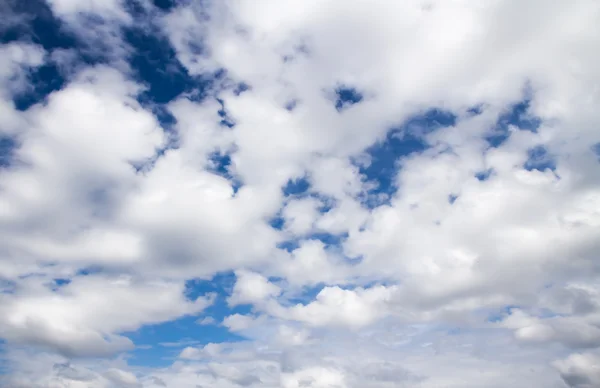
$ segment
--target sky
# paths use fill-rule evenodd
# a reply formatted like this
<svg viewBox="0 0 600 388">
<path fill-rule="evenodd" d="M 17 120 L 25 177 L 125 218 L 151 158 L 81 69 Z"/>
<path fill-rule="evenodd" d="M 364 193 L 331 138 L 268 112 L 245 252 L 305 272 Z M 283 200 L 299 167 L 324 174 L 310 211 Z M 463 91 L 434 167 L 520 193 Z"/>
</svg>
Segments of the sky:
<svg viewBox="0 0 600 388">
<path fill-rule="evenodd" d="M 0 386 L 15 388 L 466 388 L 592 388 L 600 386 L 600 62 L 600 2 L 595 0 L 549 1 L 541 0 L 276 0 L 5 0 L 0 7 Z"/>
</svg>

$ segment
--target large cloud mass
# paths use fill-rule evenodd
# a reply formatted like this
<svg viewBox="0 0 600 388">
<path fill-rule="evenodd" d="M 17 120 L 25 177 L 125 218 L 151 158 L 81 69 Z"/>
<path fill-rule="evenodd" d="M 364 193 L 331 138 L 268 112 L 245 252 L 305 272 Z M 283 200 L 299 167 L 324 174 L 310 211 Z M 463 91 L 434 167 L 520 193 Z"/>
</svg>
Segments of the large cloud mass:
<svg viewBox="0 0 600 388">
<path fill-rule="evenodd" d="M 596 387 L 600 385 L 600 5 L 594 0 L 564 2 L 498 0 L 408 1 L 193 1 L 47 0 L 28 6 L 12 0 L 2 6 L 0 63 L 0 319 L 1 384 L 12 387 L 302 387 L 343 388 L 426 387 Z"/>
</svg>

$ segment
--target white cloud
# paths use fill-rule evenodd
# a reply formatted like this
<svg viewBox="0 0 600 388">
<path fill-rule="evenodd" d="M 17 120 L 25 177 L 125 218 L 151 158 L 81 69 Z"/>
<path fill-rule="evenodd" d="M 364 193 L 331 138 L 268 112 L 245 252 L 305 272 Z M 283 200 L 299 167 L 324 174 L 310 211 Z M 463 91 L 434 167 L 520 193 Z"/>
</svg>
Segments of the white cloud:
<svg viewBox="0 0 600 388">
<path fill-rule="evenodd" d="M 312 387 L 335 388 L 344 388 L 348 386 L 345 381 L 343 374 L 338 371 L 321 367 L 312 367 L 289 373 L 284 373 L 282 377 L 282 386 L 286 388 Z"/>
<path fill-rule="evenodd" d="M 277 262 L 273 264 L 278 274 L 284 275 L 290 286 L 296 287 L 317 285 L 322 282 L 330 284 L 345 283 L 346 277 L 351 273 L 349 266 L 340 255 L 339 253 L 332 250 L 328 251 L 323 243 L 318 240 L 306 240 L 301 242 L 298 248 L 294 249 L 292 253 L 288 255 L 282 255 Z"/>
<path fill-rule="evenodd" d="M 259 304 L 267 299 L 271 297 L 275 297 L 280 294 L 281 290 L 278 286 L 272 283 L 266 278 L 256 273 L 245 271 L 236 271 L 236 277 L 237 279 L 232 294 L 228 299 L 229 306 L 234 306 L 240 304 Z"/>
<path fill-rule="evenodd" d="M 286 230 L 295 235 L 303 236 L 312 230 L 313 225 L 319 214 L 318 209 L 320 205 L 319 200 L 308 198 L 306 199 L 291 200 L 286 206 L 283 211 L 283 217 L 285 221 Z"/>
<path fill-rule="evenodd" d="M 278 387 L 502 386 L 589 387 L 597 385 L 597 350 L 600 345 L 598 283 L 600 168 L 592 147 L 600 141 L 598 102 L 600 26 L 598 4 L 590 0 L 551 4 L 543 1 L 423 1 L 354 3 L 339 0 L 262 2 L 186 2 L 157 17 L 181 61 L 192 75 L 223 68 L 232 82 L 246 82 L 251 88 L 242 94 L 211 87 L 221 101 L 178 98 L 167 105 L 176 120 L 171 135 L 135 98 L 145 88 L 131 79 L 126 59 L 132 48 L 123 41 L 121 28 L 133 22 L 121 1 L 50 1 L 50 6 L 69 31 L 110 65 L 82 67 L 64 88 L 23 113 L 16 110 L 11 97 L 27 89 L 28 71 L 43 64 L 47 53 L 38 46 L 18 43 L 0 46 L 0 131 L 19 140 L 11 166 L 0 171 L 0 329 L 9 347 L 28 346 L 70 356 L 69 362 L 55 353 L 35 360 L 28 370 L 26 357 L 14 358 L 9 386 L 155 386 Z M 185 348 L 172 365 L 156 370 L 131 370 L 123 363 L 89 366 L 77 356 L 110 356 L 135 346 L 122 332 L 203 311 L 211 299 L 186 300 L 184 280 L 209 277 L 220 271 L 235 271 L 236 279 L 228 305 L 251 304 L 252 315 L 232 314 L 223 319 L 223 326 L 250 339 L 244 343 Z M 434 106 L 457 114 L 456 124 L 446 128 L 409 128 L 401 131 L 420 134 L 429 149 L 386 162 L 384 155 L 366 155 L 367 148 L 384 141 L 389 130 Z M 385 204 L 371 209 L 361 203 L 374 182 L 368 182 L 355 161 L 368 159 L 372 166 L 383 163 L 396 191 Z M 498 121 L 528 94 L 528 119 L 539 118 L 540 127 L 531 132 L 513 120 L 506 142 L 491 148 L 486 141 Z M 556 164 L 555 171 L 526 170 L 530 149 L 543 146 Z M 335 87 L 354 87 L 365 98 L 339 112 L 335 108 Z M 282 188 L 288 181 L 303 177 L 310 183 L 311 198 L 285 198 Z M 314 231 L 342 236 L 339 245 L 303 239 Z M 215 153 L 229 156 L 228 174 L 216 173 Z M 220 124 L 221 104 L 236 125 L 227 129 Z M 280 213 L 285 221 L 282 231 L 272 228 L 268 221 Z M 300 239 L 291 253 L 276 246 L 287 239 Z M 80 269 L 100 267 L 100 274 L 75 276 Z M 54 289 L 48 285 L 58 276 L 72 281 Z M 171 138 L 177 138 L 177 147 L 161 152 Z M 480 104 L 479 116 L 466 110 Z M 321 215 L 322 200 L 332 209 Z M 488 180 L 475 175 L 490 170 Z"/>
<path fill-rule="evenodd" d="M 3 295 L 2 317 L 5 317 L 1 325 L 6 339 L 19 343 L 27 343 L 44 346 L 70 356 L 105 356 L 133 348 L 133 343 L 126 337 L 119 335 L 120 332 L 135 330 L 144 324 L 157 323 L 171 320 L 187 314 L 196 314 L 210 304 L 210 299 L 200 298 L 195 301 L 187 301 L 183 294 L 184 289 L 182 283 L 152 282 L 142 282 L 127 278 L 110 279 L 102 276 L 89 275 L 77 278 L 57 291 L 25 287 L 13 295 Z"/>
<path fill-rule="evenodd" d="M 354 328 L 358 328 L 368 325 L 389 314 L 387 303 L 390 299 L 394 289 L 380 286 L 367 289 L 358 288 L 354 290 L 347 290 L 336 287 L 327 287 L 321 290 L 314 301 L 306 305 L 299 304 L 289 308 L 283 312 L 275 311 L 276 315 L 280 313 L 283 317 L 307 323 L 311 326 L 346 326 Z"/>
<path fill-rule="evenodd" d="M 201 325 L 213 325 L 217 323 L 215 319 L 213 317 L 209 316 L 203 318 L 198 320 L 197 323 Z"/>
<path fill-rule="evenodd" d="M 585 388 L 597 386 L 600 382 L 600 359 L 597 355 L 588 353 L 582 354 L 572 354 L 567 359 L 554 362 L 555 367 L 559 370 L 563 379 L 568 385 L 570 387 Z"/>
<path fill-rule="evenodd" d="M 110 368 L 105 372 L 105 376 L 114 383 L 118 386 L 129 387 L 140 387 L 142 386 L 140 382 L 138 382 L 137 377 L 133 373 L 115 368 Z"/>
<path fill-rule="evenodd" d="M 0 74 L 0 81 L 2 85 L 0 92 L 4 98 L 6 93 L 11 94 L 24 91 L 28 85 L 26 77 L 28 69 L 37 67 L 43 64 L 45 52 L 40 46 L 29 44 L 10 43 L 5 45 L 0 46 L 0 63 L 1 67 Z"/>
<path fill-rule="evenodd" d="M 14 136 L 18 134 L 18 130 L 20 126 L 24 125 L 23 119 L 16 110 L 12 98 L 28 91 L 30 87 L 27 77 L 30 71 L 42 65 L 44 61 L 45 52 L 42 47 L 31 44 L 15 43 L 12 43 L 0 46 L 0 117 L 3 123 L 0 129 L 0 135 L 5 136 Z"/>
</svg>

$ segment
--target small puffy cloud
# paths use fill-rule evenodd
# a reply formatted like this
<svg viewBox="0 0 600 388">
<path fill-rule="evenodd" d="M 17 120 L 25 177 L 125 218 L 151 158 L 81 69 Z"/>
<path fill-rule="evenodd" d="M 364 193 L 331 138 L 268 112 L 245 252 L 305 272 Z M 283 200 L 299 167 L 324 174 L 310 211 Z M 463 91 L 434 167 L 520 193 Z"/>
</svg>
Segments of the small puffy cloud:
<svg viewBox="0 0 600 388">
<path fill-rule="evenodd" d="M 389 314 L 388 303 L 394 291 L 394 287 L 388 288 L 381 286 L 365 289 L 359 288 L 352 290 L 347 290 L 337 287 L 327 287 L 320 291 L 315 300 L 305 305 L 298 304 L 286 310 L 284 314 L 287 318 L 307 323 L 311 326 L 345 326 L 353 328 L 358 328 L 368 325 Z"/>
<path fill-rule="evenodd" d="M 241 304 L 257 304 L 263 302 L 269 298 L 278 296 L 281 291 L 280 287 L 272 283 L 265 277 L 257 273 L 246 271 L 236 271 L 236 282 L 233 289 L 232 295 L 228 299 L 229 306 L 233 306 Z"/>
<path fill-rule="evenodd" d="M 317 285 L 321 283 L 331 284 L 344 283 L 347 277 L 351 274 L 351 270 L 350 266 L 339 253 L 332 250 L 328 250 L 322 241 L 313 239 L 300 242 L 299 247 L 295 249 L 289 254 L 283 255 L 273 266 L 276 270 L 278 274 L 284 275 L 290 285 L 294 287 L 311 286 Z"/>
<path fill-rule="evenodd" d="M 294 200 L 288 202 L 283 211 L 283 216 L 285 223 L 286 230 L 295 235 L 301 236 L 311 231 L 316 220 L 319 214 L 318 208 L 320 204 L 318 200 L 310 198 Z"/>
<path fill-rule="evenodd" d="M 217 322 L 212 316 L 209 316 L 202 318 L 195 322 L 198 323 L 200 325 L 213 325 L 217 323 Z"/>
<path fill-rule="evenodd" d="M 191 360 L 203 358 L 208 358 L 213 357 L 217 355 L 221 352 L 222 348 L 221 344 L 209 343 L 201 348 L 193 347 L 187 347 L 183 349 L 179 355 L 179 358 L 184 359 Z"/>
<path fill-rule="evenodd" d="M 310 338 L 310 331 L 306 329 L 302 328 L 296 328 L 292 326 L 286 325 L 281 325 L 278 330 L 277 335 L 277 342 L 286 346 L 297 346 L 306 344 Z"/>
<path fill-rule="evenodd" d="M 229 316 L 224 319 L 222 324 L 230 330 L 236 332 L 243 331 L 251 327 L 260 322 L 258 318 L 255 318 L 250 316 L 238 314 L 234 314 Z"/>
</svg>

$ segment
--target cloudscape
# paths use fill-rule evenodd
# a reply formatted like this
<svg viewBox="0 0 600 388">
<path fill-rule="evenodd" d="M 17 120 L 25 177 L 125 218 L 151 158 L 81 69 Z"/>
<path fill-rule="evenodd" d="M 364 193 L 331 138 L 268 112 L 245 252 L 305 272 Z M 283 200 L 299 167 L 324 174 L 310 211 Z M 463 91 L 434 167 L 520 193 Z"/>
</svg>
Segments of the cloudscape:
<svg viewBox="0 0 600 388">
<path fill-rule="evenodd" d="M 593 0 L 3 0 L 0 6 L 0 387 L 13 388 L 600 388 L 600 2 Z"/>
</svg>

